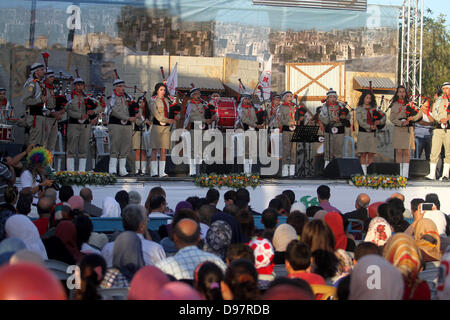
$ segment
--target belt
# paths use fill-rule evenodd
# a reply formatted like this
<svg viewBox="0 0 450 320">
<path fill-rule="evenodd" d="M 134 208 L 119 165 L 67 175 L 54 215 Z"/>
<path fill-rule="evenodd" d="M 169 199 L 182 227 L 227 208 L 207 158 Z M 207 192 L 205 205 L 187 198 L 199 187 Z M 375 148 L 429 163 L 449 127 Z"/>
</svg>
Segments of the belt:
<svg viewBox="0 0 450 320">
<path fill-rule="evenodd" d="M 123 121 L 113 116 L 111 116 L 109 120 L 109 124 L 127 125 L 131 125 L 131 122 L 129 121 L 128 120 L 126 124 L 124 124 L 120 121 Z"/>
<path fill-rule="evenodd" d="M 331 131 L 333 127 L 334 128 L 338 129 L 337 130 L 337 132 L 333 134 L 344 134 L 345 132 L 345 127 L 343 126 L 332 127 L 326 126 L 325 129 L 325 133 L 334 133 Z"/>
<path fill-rule="evenodd" d="M 375 131 L 377 130 L 367 130 L 360 126 L 359 129 L 360 132 L 373 133 L 377 132 Z"/>
<path fill-rule="evenodd" d="M 82 123 L 79 122 L 78 119 L 77 119 L 70 117 L 69 120 L 69 124 L 88 124 L 88 121 L 86 120 Z"/>
<path fill-rule="evenodd" d="M 30 106 L 30 110 L 29 114 L 32 115 L 44 116 L 43 115 L 43 110 L 42 112 L 43 106 L 44 105 L 33 105 L 35 106 Z"/>
<path fill-rule="evenodd" d="M 290 126 L 282 126 L 282 130 L 285 131 L 291 131 L 290 128 Z"/>
</svg>

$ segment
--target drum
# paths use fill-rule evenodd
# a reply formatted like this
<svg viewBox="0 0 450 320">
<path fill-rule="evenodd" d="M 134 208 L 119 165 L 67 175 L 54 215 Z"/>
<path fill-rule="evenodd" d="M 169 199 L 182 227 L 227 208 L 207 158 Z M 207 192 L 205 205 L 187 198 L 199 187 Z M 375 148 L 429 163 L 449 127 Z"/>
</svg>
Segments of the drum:
<svg viewBox="0 0 450 320">
<path fill-rule="evenodd" d="M 234 129 L 234 125 L 237 117 L 237 104 L 234 98 L 223 97 L 219 99 L 217 111 L 218 119 L 218 124 L 219 128 L 224 129 Z"/>
<path fill-rule="evenodd" d="M 4 124 L 0 124 L 0 142 L 5 143 L 12 143 L 13 141 L 13 127 L 10 125 Z"/>
</svg>

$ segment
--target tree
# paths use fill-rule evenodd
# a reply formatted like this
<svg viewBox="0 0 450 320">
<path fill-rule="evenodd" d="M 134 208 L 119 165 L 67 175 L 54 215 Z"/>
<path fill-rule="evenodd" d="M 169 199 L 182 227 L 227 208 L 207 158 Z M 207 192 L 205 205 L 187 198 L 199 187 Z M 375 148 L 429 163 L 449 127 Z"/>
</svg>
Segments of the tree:
<svg viewBox="0 0 450 320">
<path fill-rule="evenodd" d="M 441 14 L 436 18 L 431 17 L 432 12 L 428 8 L 426 16 L 424 15 L 423 51 L 422 60 L 423 67 L 422 74 L 422 95 L 432 98 L 436 92 L 436 88 L 446 81 L 450 81 L 450 34 L 447 29 L 445 16 Z"/>
</svg>

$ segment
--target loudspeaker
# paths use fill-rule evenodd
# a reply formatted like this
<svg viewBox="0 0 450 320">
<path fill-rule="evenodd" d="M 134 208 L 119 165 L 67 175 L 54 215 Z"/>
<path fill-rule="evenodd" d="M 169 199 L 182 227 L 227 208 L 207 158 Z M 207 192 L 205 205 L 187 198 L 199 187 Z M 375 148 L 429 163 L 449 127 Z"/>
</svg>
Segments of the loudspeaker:
<svg viewBox="0 0 450 320">
<path fill-rule="evenodd" d="M 372 163 L 368 168 L 368 174 L 391 175 L 399 175 L 400 173 L 400 165 L 399 163 L 387 162 L 378 162 L 376 163 Z"/>
<path fill-rule="evenodd" d="M 99 161 L 97 162 L 95 167 L 94 172 L 104 172 L 108 173 L 109 171 L 109 163 L 110 157 L 108 156 L 101 156 L 103 157 L 99 157 Z"/>
<path fill-rule="evenodd" d="M 417 160 L 412 159 L 410 162 L 409 173 L 409 177 L 424 177 L 429 174 L 429 161 L 427 160 Z"/>
<path fill-rule="evenodd" d="M 325 169 L 324 172 L 324 177 L 332 179 L 349 179 L 352 175 L 359 174 L 363 175 L 363 171 L 359 159 L 353 158 L 339 158 L 331 161 Z"/>
<path fill-rule="evenodd" d="M 179 165 L 175 165 L 172 161 L 170 155 L 166 155 L 166 163 L 165 172 L 170 176 L 181 177 L 185 177 L 189 175 L 189 165 L 183 163 Z"/>
</svg>

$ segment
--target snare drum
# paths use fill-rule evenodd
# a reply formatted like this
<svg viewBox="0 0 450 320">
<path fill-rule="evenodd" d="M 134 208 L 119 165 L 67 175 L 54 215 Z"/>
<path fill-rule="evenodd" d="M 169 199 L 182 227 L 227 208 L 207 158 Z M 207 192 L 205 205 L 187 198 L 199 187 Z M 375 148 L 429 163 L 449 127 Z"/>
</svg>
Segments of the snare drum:
<svg viewBox="0 0 450 320">
<path fill-rule="evenodd" d="M 12 143 L 13 141 L 13 127 L 10 125 L 4 124 L 0 124 L 0 142 L 5 143 Z"/>
<path fill-rule="evenodd" d="M 234 129 L 235 122 L 237 117 L 237 104 L 235 99 L 233 98 L 221 97 L 218 102 L 217 114 L 218 118 L 218 126 L 224 129 Z"/>
</svg>

